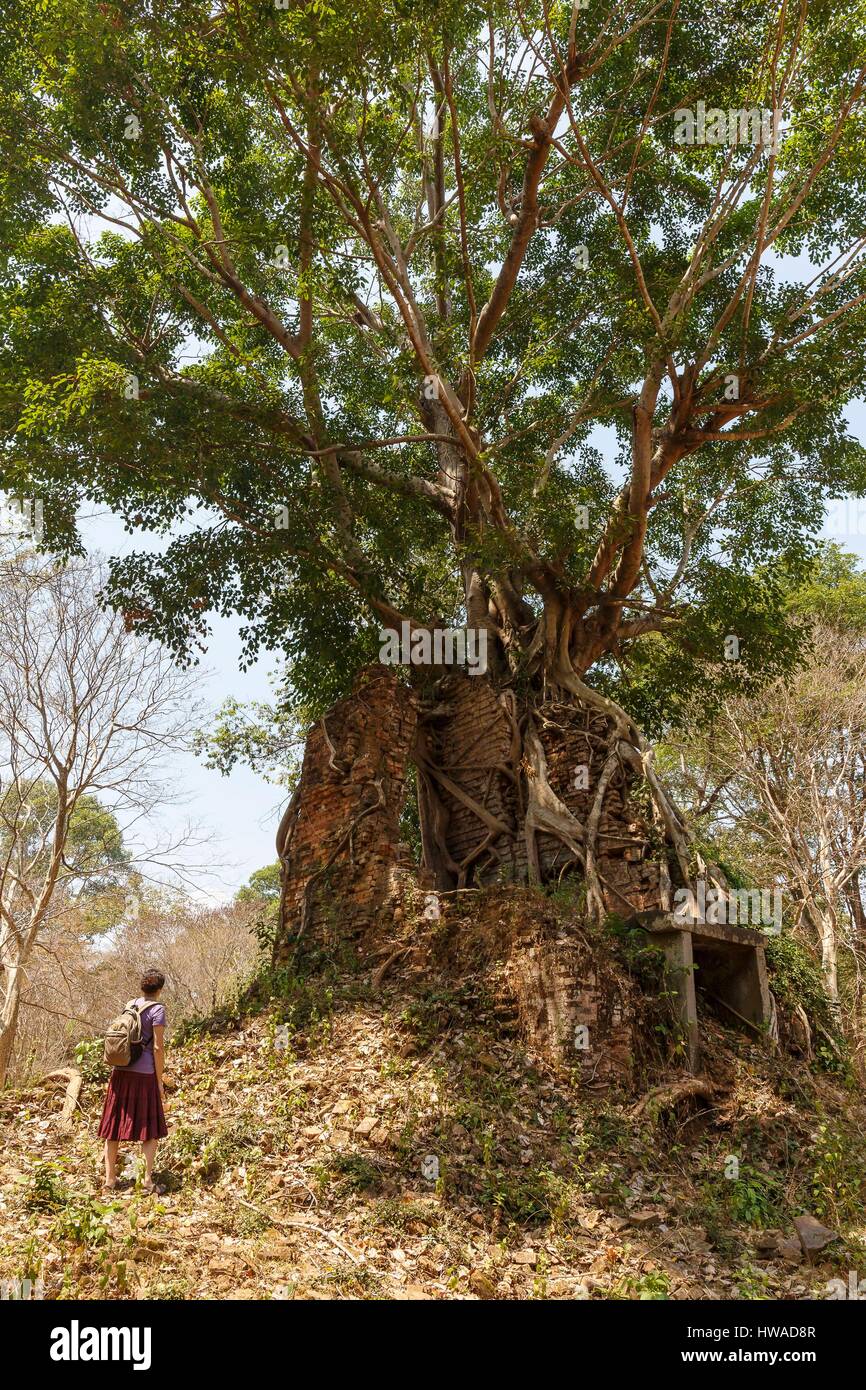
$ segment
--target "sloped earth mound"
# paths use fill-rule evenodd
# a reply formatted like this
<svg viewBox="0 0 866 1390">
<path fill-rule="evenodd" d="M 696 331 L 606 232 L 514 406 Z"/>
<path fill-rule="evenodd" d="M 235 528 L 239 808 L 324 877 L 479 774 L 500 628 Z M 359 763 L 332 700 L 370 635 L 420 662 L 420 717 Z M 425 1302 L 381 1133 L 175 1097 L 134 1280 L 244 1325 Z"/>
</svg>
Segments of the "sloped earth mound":
<svg viewBox="0 0 866 1390">
<path fill-rule="evenodd" d="M 864 1112 L 858 1096 L 825 1075 L 706 1018 L 704 1084 L 690 1086 L 662 1006 L 648 991 L 642 955 L 628 943 L 594 941 L 571 926 L 554 901 L 515 897 L 514 892 L 458 897 L 438 919 L 418 923 L 406 912 L 366 967 L 298 977 L 280 971 L 243 1011 L 206 1022 L 170 1047 L 169 1139 L 159 1149 L 162 1196 L 144 1197 L 133 1181 L 109 1200 L 100 1196 L 100 1144 L 95 1137 L 104 1085 L 91 1064 L 71 1131 L 58 1123 L 63 1095 L 38 1087 L 0 1097 L 0 1279 L 43 1276 L 46 1298 L 301 1299 L 824 1298 L 830 1281 L 866 1271 Z M 578 968 L 592 976 L 592 1007 L 609 1033 L 593 1043 L 604 1060 L 594 1073 L 580 1051 L 547 1046 L 562 1021 L 541 995 Z M 793 1222 L 806 1214 L 828 1231 L 803 1240 L 822 1247 L 805 1254 Z"/>
</svg>

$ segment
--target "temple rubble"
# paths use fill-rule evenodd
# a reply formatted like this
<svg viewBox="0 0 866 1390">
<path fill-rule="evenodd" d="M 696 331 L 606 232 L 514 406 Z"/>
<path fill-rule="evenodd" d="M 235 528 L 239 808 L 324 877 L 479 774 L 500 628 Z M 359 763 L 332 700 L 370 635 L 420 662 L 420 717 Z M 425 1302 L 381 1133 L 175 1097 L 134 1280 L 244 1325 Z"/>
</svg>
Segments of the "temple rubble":
<svg viewBox="0 0 866 1390">
<path fill-rule="evenodd" d="M 538 830 L 531 845 L 523 827 L 519 768 L 515 764 L 515 715 L 511 696 L 496 693 L 490 682 L 450 673 L 440 680 L 433 712 L 390 666 L 376 665 L 362 670 L 353 691 L 310 729 L 298 788 L 279 828 L 277 846 L 283 870 L 282 895 L 283 931 L 275 952 L 276 963 L 287 961 L 301 940 L 331 949 L 348 940 L 363 957 L 378 929 L 391 922 L 407 896 L 435 901 L 466 886 L 525 881 L 531 851 L 545 880 L 552 881 L 567 861 L 561 842 Z M 689 1068 L 700 1068 L 699 998 L 708 996 L 732 1023 L 763 1034 L 772 1020 L 762 931 L 747 927 L 684 920 L 667 909 L 659 862 L 652 854 L 652 819 L 627 782 L 612 778 L 603 802 L 599 864 L 606 910 L 630 926 L 640 927 L 664 951 L 666 984 L 685 1040 Z M 556 710 L 538 730 L 551 788 L 580 822 L 589 814 L 603 740 L 598 716 L 588 711 L 584 723 L 555 719 Z M 445 853 L 430 853 L 423 868 L 413 864 L 401 840 L 400 820 L 413 771 L 418 783 L 421 823 L 436 819 Z M 541 949 L 537 966 L 542 973 L 552 967 Z M 588 1019 L 585 996 L 578 1016 Z"/>
</svg>

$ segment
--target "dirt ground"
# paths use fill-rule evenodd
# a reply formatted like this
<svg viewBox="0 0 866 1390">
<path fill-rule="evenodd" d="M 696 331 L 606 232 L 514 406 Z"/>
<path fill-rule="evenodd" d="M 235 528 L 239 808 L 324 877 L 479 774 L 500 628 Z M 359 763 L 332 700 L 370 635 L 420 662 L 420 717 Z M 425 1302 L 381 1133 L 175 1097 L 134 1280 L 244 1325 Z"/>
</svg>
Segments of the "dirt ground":
<svg viewBox="0 0 866 1390">
<path fill-rule="evenodd" d="M 710 1020 L 705 1031 L 708 1094 L 648 1104 L 633 1094 L 589 1091 L 503 1035 L 483 978 L 374 987 L 369 978 L 355 974 L 291 990 L 253 1014 L 228 1018 L 168 1049 L 170 1138 L 161 1145 L 156 1168 L 165 1192 L 143 1196 L 130 1168 L 126 1186 L 108 1199 L 100 1191 L 100 1146 L 96 1133 L 105 1083 L 91 1062 L 71 1130 L 58 1124 L 63 1093 L 39 1086 L 0 1097 L 0 1279 L 42 1278 L 46 1298 L 249 1299 L 638 1299 L 825 1298 L 829 1280 L 866 1270 L 862 1197 L 864 1116 L 852 1093 L 820 1074 Z M 835 1235 L 822 1249 L 804 1255 L 793 1222 L 807 1212 Z"/>
</svg>

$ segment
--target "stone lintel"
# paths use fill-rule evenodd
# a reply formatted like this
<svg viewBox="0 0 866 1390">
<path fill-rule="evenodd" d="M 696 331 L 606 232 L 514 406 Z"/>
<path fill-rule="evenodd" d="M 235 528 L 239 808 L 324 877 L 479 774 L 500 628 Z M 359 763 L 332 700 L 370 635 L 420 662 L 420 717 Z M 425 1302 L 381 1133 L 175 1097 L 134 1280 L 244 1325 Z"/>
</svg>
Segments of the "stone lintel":
<svg viewBox="0 0 866 1390">
<path fill-rule="evenodd" d="M 763 948 L 766 941 L 765 933 L 755 928 L 732 924 L 684 920 L 672 913 L 651 912 L 637 915 L 636 923 L 653 935 L 662 935 L 674 932 L 687 932 L 696 943 L 702 940 L 726 942 L 734 945 Z"/>
</svg>

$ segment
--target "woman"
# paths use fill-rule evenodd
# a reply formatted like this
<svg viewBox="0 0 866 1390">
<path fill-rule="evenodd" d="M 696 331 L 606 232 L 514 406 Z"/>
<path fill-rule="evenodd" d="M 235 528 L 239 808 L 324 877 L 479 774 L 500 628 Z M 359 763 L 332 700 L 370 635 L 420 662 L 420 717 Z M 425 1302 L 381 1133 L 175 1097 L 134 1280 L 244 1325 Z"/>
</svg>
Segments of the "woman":
<svg viewBox="0 0 866 1390">
<path fill-rule="evenodd" d="M 153 1166 L 158 1140 L 167 1135 L 163 1088 L 165 1008 L 158 1000 L 165 983 L 165 976 L 157 970 L 147 970 L 140 979 L 141 996 L 135 1001 L 141 1011 L 142 1043 L 140 1055 L 127 1065 L 114 1067 L 111 1074 L 98 1133 L 105 1141 L 105 1189 L 114 1190 L 117 1185 L 117 1161 L 119 1144 L 123 1141 L 141 1142 L 145 1161 L 144 1192 L 158 1191 L 153 1179 Z"/>
</svg>

